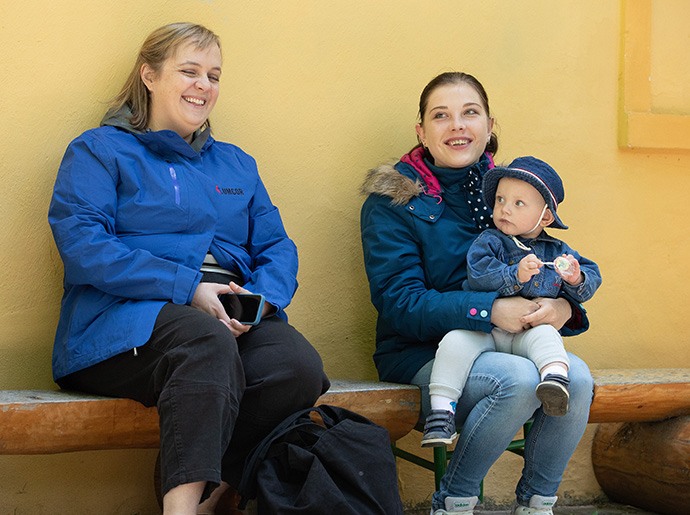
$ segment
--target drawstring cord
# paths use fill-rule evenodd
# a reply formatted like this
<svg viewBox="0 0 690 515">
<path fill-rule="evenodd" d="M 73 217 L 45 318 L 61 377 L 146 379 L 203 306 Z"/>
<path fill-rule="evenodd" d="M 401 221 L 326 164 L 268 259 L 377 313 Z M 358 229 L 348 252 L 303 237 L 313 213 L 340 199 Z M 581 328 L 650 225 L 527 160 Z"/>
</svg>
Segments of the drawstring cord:
<svg viewBox="0 0 690 515">
<path fill-rule="evenodd" d="M 513 235 L 511 235 L 511 237 L 517 246 L 519 248 L 528 252 L 532 250 L 531 248 L 525 245 L 521 242 Z M 549 205 L 545 204 L 537 223 L 528 233 L 530 233 L 536 229 L 539 225 L 540 224 L 543 217 L 548 206 Z"/>
<path fill-rule="evenodd" d="M 526 251 L 531 251 L 531 247 L 529 247 L 525 245 L 521 242 L 513 235 L 511 235 L 511 237 L 517 246 L 519 248 Z"/>
</svg>

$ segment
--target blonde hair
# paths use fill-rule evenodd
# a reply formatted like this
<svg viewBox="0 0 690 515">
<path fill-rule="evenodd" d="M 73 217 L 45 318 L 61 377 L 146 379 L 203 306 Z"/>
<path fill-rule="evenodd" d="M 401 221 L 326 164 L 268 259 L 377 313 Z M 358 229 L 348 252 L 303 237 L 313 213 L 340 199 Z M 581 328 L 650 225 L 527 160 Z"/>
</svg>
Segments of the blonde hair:
<svg viewBox="0 0 690 515">
<path fill-rule="evenodd" d="M 133 127 L 138 130 L 144 130 L 149 124 L 149 107 L 150 99 L 149 92 L 142 80 L 140 74 L 143 65 L 147 64 L 157 73 L 161 70 L 163 63 L 175 53 L 181 45 L 188 43 L 194 43 L 198 49 L 205 49 L 214 44 L 220 49 L 220 40 L 217 35 L 205 27 L 195 24 L 183 22 L 169 24 L 159 28 L 152 32 L 143 43 L 133 68 L 119 94 L 110 101 L 110 110 L 117 111 L 128 105 L 132 115 L 129 119 Z M 210 125 L 207 119 L 206 125 Z"/>
</svg>

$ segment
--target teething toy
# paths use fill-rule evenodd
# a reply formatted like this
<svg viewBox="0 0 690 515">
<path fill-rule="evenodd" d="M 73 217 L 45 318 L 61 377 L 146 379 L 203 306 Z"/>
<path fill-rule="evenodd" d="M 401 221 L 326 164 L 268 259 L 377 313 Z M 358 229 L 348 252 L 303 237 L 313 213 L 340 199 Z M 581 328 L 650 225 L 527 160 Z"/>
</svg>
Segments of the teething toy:
<svg viewBox="0 0 690 515">
<path fill-rule="evenodd" d="M 552 262 L 544 262 L 543 265 L 550 265 L 562 272 L 567 272 L 570 268 L 570 263 L 565 257 L 559 256 Z"/>
</svg>

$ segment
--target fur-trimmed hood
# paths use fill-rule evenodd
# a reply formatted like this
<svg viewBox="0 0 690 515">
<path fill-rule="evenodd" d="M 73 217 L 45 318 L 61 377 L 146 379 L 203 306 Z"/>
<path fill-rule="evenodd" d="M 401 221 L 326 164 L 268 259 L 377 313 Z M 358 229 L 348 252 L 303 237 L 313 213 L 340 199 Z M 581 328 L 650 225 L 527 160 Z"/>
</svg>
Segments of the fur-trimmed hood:
<svg viewBox="0 0 690 515">
<path fill-rule="evenodd" d="M 374 194 L 390 197 L 392 204 L 397 205 L 407 204 L 411 199 L 418 196 L 424 192 L 424 188 L 422 182 L 418 179 L 414 180 L 404 175 L 394 167 L 394 161 L 369 170 L 360 191 L 365 195 Z"/>
</svg>

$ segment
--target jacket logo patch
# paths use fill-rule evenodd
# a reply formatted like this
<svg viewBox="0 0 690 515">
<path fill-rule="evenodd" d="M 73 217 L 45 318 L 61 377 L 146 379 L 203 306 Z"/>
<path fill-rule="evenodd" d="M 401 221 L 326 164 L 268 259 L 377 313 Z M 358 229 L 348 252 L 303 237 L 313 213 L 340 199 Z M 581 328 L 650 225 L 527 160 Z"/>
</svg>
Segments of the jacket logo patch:
<svg viewBox="0 0 690 515">
<path fill-rule="evenodd" d="M 221 188 L 220 186 L 216 186 L 216 190 L 219 194 L 226 195 L 244 195 L 243 189 L 239 188 Z"/>
</svg>

